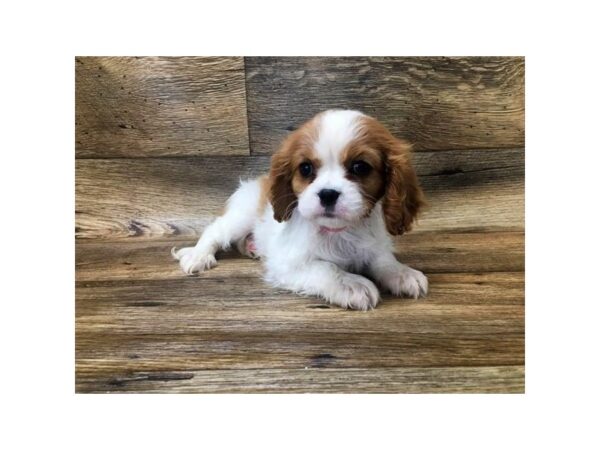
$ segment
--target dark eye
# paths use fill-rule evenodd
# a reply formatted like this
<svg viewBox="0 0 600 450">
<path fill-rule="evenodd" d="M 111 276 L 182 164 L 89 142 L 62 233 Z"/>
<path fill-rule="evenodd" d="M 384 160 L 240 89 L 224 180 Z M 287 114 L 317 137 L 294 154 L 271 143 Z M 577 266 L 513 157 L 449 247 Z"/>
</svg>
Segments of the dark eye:
<svg viewBox="0 0 600 450">
<path fill-rule="evenodd" d="M 351 174 L 361 177 L 368 175 L 371 172 L 372 168 L 368 163 L 358 160 L 360 161 L 353 161 L 350 166 L 349 170 Z"/>
<path fill-rule="evenodd" d="M 300 164 L 299 168 L 300 174 L 304 177 L 308 177 L 312 175 L 313 173 L 313 165 L 310 163 L 307 162 Z"/>
</svg>

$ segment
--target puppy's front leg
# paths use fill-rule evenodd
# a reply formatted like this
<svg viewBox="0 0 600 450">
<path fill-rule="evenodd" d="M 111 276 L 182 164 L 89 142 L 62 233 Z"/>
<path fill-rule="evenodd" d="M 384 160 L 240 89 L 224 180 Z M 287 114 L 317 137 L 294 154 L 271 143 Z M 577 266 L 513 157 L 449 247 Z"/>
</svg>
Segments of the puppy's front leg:
<svg viewBox="0 0 600 450">
<path fill-rule="evenodd" d="M 190 274 L 210 269 L 218 264 L 214 255 L 221 249 L 228 249 L 231 243 L 245 238 L 251 231 L 257 215 L 257 207 L 260 196 L 260 180 L 254 180 L 241 184 L 237 191 L 228 199 L 226 211 L 223 216 L 219 217 L 206 228 L 195 247 L 188 247 L 172 250 L 173 257 L 179 261 L 181 267 L 185 273 Z"/>
<path fill-rule="evenodd" d="M 417 298 L 426 296 L 428 289 L 428 282 L 427 278 L 423 273 L 397 261 L 392 252 L 382 252 L 374 258 L 368 269 L 371 276 L 383 287 L 395 295 Z"/>
<path fill-rule="evenodd" d="M 312 261 L 302 266 L 285 269 L 277 268 L 268 271 L 266 278 L 274 284 L 291 290 L 298 293 L 309 295 L 315 295 L 323 298 L 328 302 L 346 308 L 361 310 L 367 310 L 375 307 L 379 300 L 379 292 L 374 283 L 365 277 L 344 271 L 338 266 L 332 263 L 324 261 Z"/>
</svg>

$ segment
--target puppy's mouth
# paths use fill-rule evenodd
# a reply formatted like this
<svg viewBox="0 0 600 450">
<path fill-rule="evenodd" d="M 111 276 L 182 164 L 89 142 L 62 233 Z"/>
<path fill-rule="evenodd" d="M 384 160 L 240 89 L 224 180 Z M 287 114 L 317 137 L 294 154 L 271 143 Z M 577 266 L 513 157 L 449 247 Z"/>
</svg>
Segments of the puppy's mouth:
<svg viewBox="0 0 600 450">
<path fill-rule="evenodd" d="M 339 213 L 335 213 L 331 212 L 328 214 L 325 212 L 318 216 L 317 215 L 315 222 L 318 227 L 319 233 L 323 234 L 327 234 L 336 233 L 345 229 L 350 225 L 348 221 L 343 218 Z"/>
<path fill-rule="evenodd" d="M 348 227 L 340 227 L 334 228 L 332 227 L 320 226 L 319 231 L 322 234 L 331 234 L 338 233 L 343 231 Z"/>
</svg>

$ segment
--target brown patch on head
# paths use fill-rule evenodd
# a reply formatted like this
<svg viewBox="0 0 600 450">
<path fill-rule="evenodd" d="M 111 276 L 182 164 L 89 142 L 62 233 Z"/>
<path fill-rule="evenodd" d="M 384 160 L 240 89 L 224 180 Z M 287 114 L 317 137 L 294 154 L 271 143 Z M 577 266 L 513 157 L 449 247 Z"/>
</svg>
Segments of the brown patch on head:
<svg viewBox="0 0 600 450">
<path fill-rule="evenodd" d="M 412 224 L 421 208 L 425 205 L 424 195 L 419 185 L 417 177 L 411 162 L 411 146 L 405 141 L 395 138 L 383 125 L 373 118 L 366 116 L 361 119 L 361 129 L 358 137 L 347 152 L 349 158 L 360 156 L 372 158 L 376 152 L 380 155 L 382 167 L 377 170 L 376 165 L 370 164 L 374 169 L 369 176 L 362 180 L 358 180 L 366 196 L 367 201 L 373 201 L 369 198 L 374 191 L 379 193 L 373 197 L 378 199 L 383 197 L 382 206 L 387 229 L 393 235 L 400 235 L 412 229 Z M 356 147 L 355 154 L 350 150 Z"/>
<path fill-rule="evenodd" d="M 358 139 L 346 147 L 343 152 L 341 158 L 342 163 L 347 171 L 346 177 L 350 180 L 356 182 L 359 186 L 368 206 L 367 215 L 384 193 L 385 181 L 385 165 L 382 153 L 378 150 L 372 147 L 366 139 Z M 368 165 L 371 169 L 364 175 L 352 173 L 353 164 L 362 163 Z"/>
<path fill-rule="evenodd" d="M 314 153 L 313 144 L 316 138 L 319 115 L 304 124 L 297 130 L 293 132 L 285 139 L 280 148 L 272 157 L 269 178 L 270 191 L 269 198 L 274 210 L 274 218 L 279 222 L 288 220 L 297 205 L 298 196 L 315 178 L 320 162 Z M 303 176 L 299 169 L 302 163 L 310 163 L 314 169 L 310 176 Z"/>
</svg>

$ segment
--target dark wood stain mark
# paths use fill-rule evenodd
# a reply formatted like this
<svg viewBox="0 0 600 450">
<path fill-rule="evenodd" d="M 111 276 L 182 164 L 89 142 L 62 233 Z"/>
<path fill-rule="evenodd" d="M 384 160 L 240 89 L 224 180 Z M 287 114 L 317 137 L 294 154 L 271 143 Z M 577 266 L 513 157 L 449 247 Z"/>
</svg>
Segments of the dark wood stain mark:
<svg viewBox="0 0 600 450">
<path fill-rule="evenodd" d="M 166 305 L 168 303 L 156 301 L 140 301 L 138 302 L 130 302 L 125 304 L 125 306 L 132 307 L 154 307 Z"/>
<path fill-rule="evenodd" d="M 177 372 L 169 373 L 156 373 L 142 374 L 123 377 L 118 377 L 110 379 L 108 382 L 109 385 L 118 386 L 122 386 L 128 383 L 144 381 L 166 381 L 189 380 L 194 378 L 194 374 L 188 373 L 175 373 Z"/>
<path fill-rule="evenodd" d="M 135 220 L 131 220 L 128 225 L 128 229 L 131 233 L 128 234 L 135 236 L 140 236 L 144 234 L 144 228 L 148 228 L 145 225 L 140 222 Z"/>
<path fill-rule="evenodd" d="M 431 175 L 433 175 L 437 176 L 442 175 L 446 175 L 450 176 L 458 174 L 464 174 L 464 172 L 462 169 L 458 168 L 454 169 L 446 169 L 439 172 L 437 172 Z"/>
<path fill-rule="evenodd" d="M 329 353 L 321 353 L 323 354 L 318 354 L 312 357 L 311 360 L 311 367 L 319 367 L 317 368 L 327 367 L 331 365 L 336 360 L 335 356 Z"/>
</svg>

